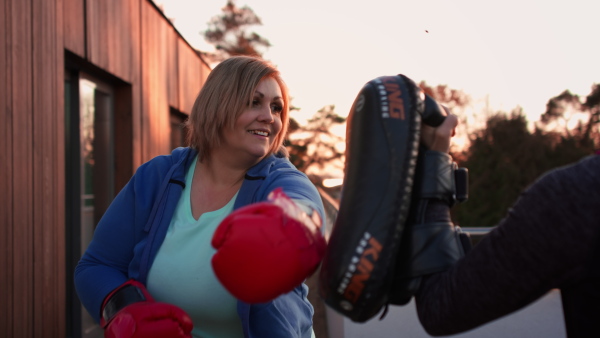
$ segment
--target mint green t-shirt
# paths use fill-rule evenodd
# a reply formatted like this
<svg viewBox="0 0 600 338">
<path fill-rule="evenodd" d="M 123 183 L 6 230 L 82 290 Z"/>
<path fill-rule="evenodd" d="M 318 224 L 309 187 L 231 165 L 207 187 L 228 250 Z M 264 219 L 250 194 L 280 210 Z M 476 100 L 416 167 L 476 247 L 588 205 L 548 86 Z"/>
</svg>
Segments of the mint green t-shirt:
<svg viewBox="0 0 600 338">
<path fill-rule="evenodd" d="M 242 325 L 237 313 L 237 300 L 220 284 L 213 272 L 210 261 L 215 251 L 210 244 L 214 231 L 221 221 L 232 211 L 237 194 L 221 209 L 202 214 L 198 220 L 194 219 L 191 209 L 190 198 L 190 190 L 197 157 L 186 174 L 186 184 L 171 221 L 164 241 L 160 248 L 148 274 L 147 289 L 156 301 L 166 302 L 181 307 L 192 319 L 194 324 L 193 337 L 212 338 L 243 337 Z"/>
</svg>

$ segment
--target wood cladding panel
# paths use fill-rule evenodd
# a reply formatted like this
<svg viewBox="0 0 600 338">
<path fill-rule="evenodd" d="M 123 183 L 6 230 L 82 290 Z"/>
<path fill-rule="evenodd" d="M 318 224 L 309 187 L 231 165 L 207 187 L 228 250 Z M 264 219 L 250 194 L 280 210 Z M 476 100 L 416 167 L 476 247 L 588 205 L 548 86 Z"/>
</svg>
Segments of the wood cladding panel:
<svg viewBox="0 0 600 338">
<path fill-rule="evenodd" d="M 166 38 L 167 38 L 166 45 L 166 65 L 167 69 L 166 80 L 166 86 L 169 106 L 178 107 L 179 103 L 179 95 L 178 80 L 180 76 L 179 69 L 179 57 L 178 42 L 181 38 L 177 35 L 172 27 L 168 28 Z"/>
<path fill-rule="evenodd" d="M 1 0 L 0 5 L 0 16 L 3 33 L 0 39 L 0 44 L 6 48 L 0 57 L 0 82 L 2 86 L 0 97 L 0 105 L 3 109 L 0 118 L 0 188 L 2 192 L 0 199 L 0 242 L 2 246 L 0 287 L 3 291 L 0 297 L 0 308 L 4 314 L 0 320 L 0 332 L 7 337 L 65 337 L 64 222 L 64 158 L 62 153 L 64 148 L 63 83 L 64 56 L 63 13 L 63 1 L 27 0 Z"/>
<path fill-rule="evenodd" d="M 119 154 L 118 163 L 128 163 L 118 169 L 121 187 L 139 165 L 156 155 L 170 152 L 169 104 L 187 113 L 209 70 L 149 0 L 0 0 L 0 45 L 5 48 L 0 55 L 0 189 L 0 272 L 0 311 L 6 315 L 0 316 L 0 337 L 66 337 L 66 286 L 73 282 L 66 279 L 65 234 L 65 109 L 64 94 L 65 49 L 81 58 L 82 71 L 103 69 L 108 77 L 114 76 L 116 91 L 115 113 L 123 119 L 118 128 L 120 142 L 131 142 L 127 151 Z"/>
<path fill-rule="evenodd" d="M 139 8 L 140 2 L 148 2 L 140 0 L 105 0 L 101 1 L 86 1 L 86 58 L 95 65 L 128 82 L 133 82 L 138 72 L 139 63 L 137 63 L 139 52 L 139 44 L 140 22 L 140 12 Z"/>
<path fill-rule="evenodd" d="M 130 133 L 131 131 L 132 153 L 132 169 L 140 166 L 144 162 L 142 139 L 143 132 L 142 131 L 142 99 L 141 68 L 138 67 L 136 77 L 131 87 L 131 95 L 129 99 L 131 100 L 131 112 L 132 116 Z M 141 55 L 138 54 L 137 64 L 141 64 Z M 133 175 L 133 170 L 129 175 Z"/>
<path fill-rule="evenodd" d="M 202 63 L 199 57 L 193 48 L 192 48 L 184 41 L 180 39 L 178 43 L 179 55 L 179 81 L 178 85 L 179 91 L 179 102 L 178 109 L 183 112 L 189 115 L 191 112 L 194 102 L 203 82 L 201 78 L 202 70 Z"/>
<path fill-rule="evenodd" d="M 141 28 L 142 36 L 141 40 L 142 52 L 141 58 L 142 62 L 142 100 L 141 104 L 142 110 L 141 124 L 142 128 L 142 147 L 143 161 L 146 161 L 158 155 L 170 153 L 169 103 L 167 86 L 168 82 L 168 77 L 173 75 L 169 73 L 169 53 L 174 53 L 174 46 L 169 46 L 168 42 L 173 40 L 169 39 L 169 34 L 174 34 L 174 30 L 154 6 L 147 2 L 142 2 L 142 23 Z"/>
<path fill-rule="evenodd" d="M 62 8 L 64 21 L 63 22 L 63 39 L 64 47 L 75 54 L 81 57 L 85 57 L 85 29 L 84 24 L 85 14 L 84 5 L 85 1 L 79 0 L 62 0 Z"/>
<path fill-rule="evenodd" d="M 0 271 L 5 271 L 0 276 L 0 299 L 0 313 L 6 314 L 12 312 L 13 304 L 12 292 L 14 280 L 12 271 L 13 267 L 12 201 L 13 188 L 12 181 L 13 172 L 12 161 L 12 110 L 9 104 L 12 95 L 11 86 L 11 75 L 10 58 L 7 52 L 1 52 L 0 57 L 0 100 L 0 136 L 0 192 L 0 246 L 2 250 L 0 257 Z M 6 46 L 11 47 L 12 23 L 8 6 L 10 0 L 0 0 L 0 28 L 4 34 L 0 34 L 0 46 Z M 12 316 L 1 315 L 0 320 L 0 331 L 8 337 L 13 337 Z"/>
<path fill-rule="evenodd" d="M 201 64 L 201 72 L 200 76 L 201 80 L 201 86 L 203 86 L 206 81 L 207 78 L 211 71 L 211 68 L 203 61 Z"/>
<path fill-rule="evenodd" d="M 86 25 L 85 29 L 86 35 L 86 58 L 95 65 L 106 70 L 109 70 L 109 63 L 108 59 L 109 47 L 108 41 L 109 35 L 106 28 L 109 23 L 109 4 L 111 0 L 106 1 L 86 1 L 85 12 Z M 109 28 L 114 30 L 114 27 Z"/>
<path fill-rule="evenodd" d="M 32 203 L 33 207 L 31 229 L 32 233 L 33 267 L 33 298 L 31 302 L 33 306 L 33 337 L 65 337 L 65 315 L 65 261 L 64 257 L 65 237 L 64 202 L 65 198 L 64 165 L 64 107 L 62 102 L 64 97 L 64 54 L 62 34 L 62 1 L 32 0 L 32 45 L 34 46 L 32 54 L 32 131 L 31 136 L 33 190 Z"/>
<path fill-rule="evenodd" d="M 126 102 L 116 109 L 117 114 L 131 114 L 131 124 L 129 132 L 131 136 L 130 143 L 131 141 L 131 171 L 129 176 L 133 175 L 133 170 L 143 163 L 142 158 L 143 158 L 141 146 L 141 92 L 142 88 L 141 79 L 142 64 L 141 57 L 141 7 L 143 3 L 148 2 L 143 0 L 125 0 L 128 6 L 126 10 L 129 12 L 130 27 L 128 31 L 123 33 L 127 38 L 120 41 L 128 45 L 122 49 L 128 51 L 122 54 L 123 62 L 121 64 L 129 69 L 129 76 L 125 80 L 129 82 L 130 86 L 129 88 L 118 90 L 117 99 L 120 97 Z M 130 111 L 123 111 L 126 106 Z M 127 99 L 122 96 L 127 94 Z"/>
<path fill-rule="evenodd" d="M 11 292 L 12 298 L 12 309 L 8 312 L 11 316 L 13 329 L 11 337 L 32 337 L 34 324 L 33 319 L 33 245 L 32 241 L 33 207 L 32 160 L 32 71 L 31 67 L 33 50 L 31 37 L 32 31 L 31 0 L 8 0 L 8 10 L 7 17 L 10 21 L 8 32 L 9 70 L 10 77 L 8 84 L 11 89 L 8 113 L 11 123 L 11 130 L 12 138 L 10 163 L 12 163 L 12 239 L 12 265 L 8 275 L 13 277 Z"/>
<path fill-rule="evenodd" d="M 139 86 L 140 60 L 140 0 L 113 0 L 117 12 L 121 14 L 120 18 L 123 24 L 120 25 L 121 29 L 113 33 L 115 38 L 117 53 L 111 53 L 111 65 L 115 64 L 110 70 L 114 69 L 114 73 L 126 81 Z M 115 26 L 119 26 L 118 22 L 114 22 Z"/>
</svg>

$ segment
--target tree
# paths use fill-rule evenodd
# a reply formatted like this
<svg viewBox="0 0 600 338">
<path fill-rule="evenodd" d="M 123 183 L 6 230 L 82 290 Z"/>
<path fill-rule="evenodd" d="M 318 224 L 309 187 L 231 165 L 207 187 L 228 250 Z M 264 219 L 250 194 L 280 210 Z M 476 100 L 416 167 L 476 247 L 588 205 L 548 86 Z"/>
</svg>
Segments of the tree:
<svg viewBox="0 0 600 338">
<path fill-rule="evenodd" d="M 528 122 L 521 108 L 514 109 L 510 114 L 499 112 L 487 116 L 484 126 L 468 133 L 469 144 L 460 152 L 452 151 L 451 154 L 456 162 L 469 170 L 469 200 L 451 210 L 454 221 L 462 226 L 494 226 L 506 215 L 510 207 L 524 190 L 544 173 L 554 168 L 575 162 L 592 153 L 600 144 L 600 85 L 595 84 L 585 101 L 566 90 L 548 101 L 547 108 L 531 131 L 528 127 Z M 465 116 L 460 116 L 469 102 L 469 97 L 458 91 L 450 89 L 446 86 L 429 87 L 422 81 L 419 86 L 429 95 L 452 110 L 461 120 L 461 125 Z M 466 133 L 465 129 L 460 130 L 456 133 Z"/>
<path fill-rule="evenodd" d="M 572 143 L 578 147 L 590 152 L 600 145 L 600 85 L 594 84 L 591 91 L 583 103 L 579 96 L 573 94 L 567 90 L 549 100 L 546 106 L 546 110 L 541 116 L 538 127 L 547 131 L 555 133 L 561 136 L 561 143 Z"/>
<path fill-rule="evenodd" d="M 228 0 L 226 5 L 222 9 L 223 13 L 212 18 L 208 25 L 209 27 L 204 33 L 205 40 L 214 45 L 217 50 L 217 54 L 211 55 L 215 61 L 221 61 L 229 56 L 240 55 L 247 55 L 262 56 L 265 49 L 271 46 L 269 41 L 255 32 L 248 32 L 249 27 L 258 25 L 262 25 L 261 19 L 256 15 L 252 9 L 246 6 L 240 8 L 236 6 L 233 0 Z"/>
<path fill-rule="evenodd" d="M 312 172 L 317 173 L 328 165 L 332 165 L 343 170 L 343 150 L 340 150 L 340 144 L 343 144 L 343 138 L 332 133 L 330 128 L 344 123 L 345 119 L 334 112 L 334 106 L 330 105 L 322 108 L 308 121 L 308 125 L 302 126 L 295 120 L 290 117 L 290 125 L 286 139 L 286 145 L 290 154 L 290 160 L 300 170 L 307 173 Z M 271 46 L 268 40 L 254 32 L 248 33 L 249 27 L 256 25 L 263 25 L 260 19 L 252 9 L 246 6 L 238 9 L 233 0 L 229 0 L 223 9 L 223 13 L 212 18 L 207 29 L 204 34 L 206 41 L 214 45 L 218 52 L 214 55 L 204 54 L 213 61 L 218 62 L 230 56 L 239 55 L 251 55 L 262 56 L 262 51 Z M 292 106 L 291 110 L 298 109 Z"/>
<path fill-rule="evenodd" d="M 499 112 L 488 118 L 485 127 L 477 130 L 466 153 L 466 159 L 457 161 L 461 167 L 466 167 L 469 171 L 469 200 L 453 208 L 452 213 L 455 220 L 460 226 L 494 226 L 505 216 L 508 209 L 515 201 L 523 189 L 542 173 L 556 165 L 552 158 L 552 146 L 551 137 L 542 133 L 538 130 L 531 134 L 527 127 L 527 120 L 521 110 L 515 110 L 509 115 Z"/>
<path fill-rule="evenodd" d="M 428 95 L 434 99 L 439 103 L 446 106 L 448 108 L 453 111 L 456 109 L 461 110 L 470 103 L 471 99 L 469 96 L 460 90 L 450 88 L 446 85 L 438 85 L 434 87 L 427 85 L 425 81 L 421 81 L 418 86 L 422 89 L 424 93 Z"/>
<path fill-rule="evenodd" d="M 573 163 L 590 154 L 598 147 L 598 118 L 600 102 L 600 88 L 596 85 L 583 104 L 577 96 L 566 91 L 549 100 L 546 111 L 533 131 L 529 131 L 527 121 L 521 108 L 514 110 L 510 115 L 500 112 L 489 117 L 484 128 L 477 130 L 464 157 L 456 159 L 460 166 L 469 168 L 469 199 L 466 203 L 459 205 L 452 210 L 453 219 L 462 226 L 494 226 L 506 215 L 509 208 L 526 188 L 547 171 L 565 165 Z M 587 113 L 587 117 L 575 124 L 568 124 L 568 116 L 583 112 Z M 552 123 L 559 121 L 564 123 Z"/>
<path fill-rule="evenodd" d="M 300 170 L 306 173 L 321 173 L 322 170 L 330 166 L 341 171 L 343 170 L 344 138 L 332 132 L 332 129 L 337 126 L 342 126 L 345 122 L 347 118 L 339 116 L 335 112 L 335 105 L 324 106 L 312 118 L 307 121 L 307 125 L 301 127 L 295 120 L 291 119 L 288 135 L 286 142 L 288 150 L 290 154 L 290 161 Z"/>
</svg>

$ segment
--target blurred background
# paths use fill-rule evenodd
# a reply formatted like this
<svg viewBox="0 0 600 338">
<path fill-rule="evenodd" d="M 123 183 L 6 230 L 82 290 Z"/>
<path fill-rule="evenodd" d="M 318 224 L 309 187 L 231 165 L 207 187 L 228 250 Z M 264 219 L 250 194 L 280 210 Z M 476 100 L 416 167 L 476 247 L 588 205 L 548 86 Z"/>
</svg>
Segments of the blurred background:
<svg viewBox="0 0 600 338">
<path fill-rule="evenodd" d="M 310 177 L 321 192 L 329 217 L 328 229 L 335 219 L 343 177 L 346 120 L 352 103 L 364 84 L 376 77 L 401 73 L 413 79 L 425 92 L 452 110 L 461 120 L 451 151 L 454 160 L 469 170 L 469 200 L 451 209 L 453 220 L 476 237 L 484 236 L 503 216 L 522 191 L 547 170 L 577 161 L 600 150 L 600 77 L 597 14 L 600 10 L 598 1 L 574 0 L 567 2 L 524 0 L 486 2 L 473 0 L 371 1 L 314 0 L 296 1 L 245 0 L 0 0 L 0 129 L 0 272 L 0 312 L 0 332 L 7 337 L 102 337 L 102 331 L 81 306 L 73 285 L 73 270 L 108 205 L 141 164 L 185 144 L 185 123 L 195 98 L 213 67 L 227 56 L 257 53 L 277 65 L 290 89 L 293 104 L 291 128 L 286 141 L 293 163 Z M 425 336 L 411 306 L 393 308 L 385 319 L 360 326 L 328 311 L 315 292 L 309 294 L 316 310 L 315 327 L 319 338 L 390 336 L 403 331 L 407 337 Z M 521 312 L 472 332 L 471 337 L 564 337 L 559 294 L 554 292 Z M 315 279 L 307 282 L 315 289 Z"/>
<path fill-rule="evenodd" d="M 268 0 L 227 1 L 154 0 L 185 38 L 214 64 L 226 56 L 238 54 L 258 54 L 278 65 L 290 89 L 295 109 L 291 115 L 294 120 L 288 142 L 293 162 L 337 198 L 335 187 L 340 184 L 343 173 L 345 122 L 350 107 L 362 85 L 375 77 L 401 73 L 413 79 L 428 94 L 451 109 L 461 120 L 452 150 L 453 158 L 470 172 L 470 201 L 452 210 L 456 223 L 467 227 L 489 227 L 497 223 L 524 188 L 545 171 L 577 160 L 599 149 L 600 135 L 600 70 L 596 56 L 600 50 L 595 41 L 599 32 L 594 17 L 600 10 L 600 3 L 578 0 L 569 3 L 513 0 L 489 3 L 472 0 L 385 1 L 377 0 L 361 3 L 310 0 L 285 4 Z"/>
</svg>

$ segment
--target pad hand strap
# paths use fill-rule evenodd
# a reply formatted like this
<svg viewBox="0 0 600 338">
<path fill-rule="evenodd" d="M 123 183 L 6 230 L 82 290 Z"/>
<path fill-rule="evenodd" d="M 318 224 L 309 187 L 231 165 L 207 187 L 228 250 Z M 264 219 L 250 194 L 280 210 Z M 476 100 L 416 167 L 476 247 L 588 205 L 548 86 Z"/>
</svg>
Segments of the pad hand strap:
<svg viewBox="0 0 600 338">
<path fill-rule="evenodd" d="M 461 228 L 449 222 L 431 222 L 433 223 L 416 224 L 411 228 L 412 235 L 410 268 L 405 276 L 411 278 L 426 275 L 445 270 L 451 265 L 461 258 L 465 253 L 460 238 Z"/>
<path fill-rule="evenodd" d="M 436 199 L 444 201 L 451 207 L 457 202 L 462 202 L 466 201 L 468 194 L 468 170 L 465 168 L 458 168 L 456 163 L 452 161 L 452 157 L 448 154 L 436 151 L 426 150 L 422 159 L 422 174 L 421 188 L 418 193 L 420 198 L 427 199 Z"/>
<path fill-rule="evenodd" d="M 450 222 L 430 222 L 432 223 L 414 224 L 408 229 L 407 239 L 410 243 L 403 244 L 411 250 L 406 257 L 409 257 L 405 262 L 405 267 L 401 269 L 402 274 L 397 276 L 395 284 L 390 295 L 390 303 L 397 305 L 404 305 L 409 302 L 413 295 L 418 291 L 422 277 L 438 272 L 445 271 L 465 255 L 466 251 L 463 241 L 468 240 L 463 238 L 469 234 L 463 233 L 459 227 Z"/>
<path fill-rule="evenodd" d="M 436 151 L 422 149 L 418 159 L 416 188 L 411 207 L 411 213 L 402 240 L 393 287 L 390 293 L 389 304 L 406 305 L 419 288 L 422 277 L 435 273 L 445 271 L 463 256 L 470 248 L 470 240 L 467 234 L 462 232 L 460 228 L 452 223 L 449 216 L 445 220 L 426 221 L 426 216 L 430 203 L 440 203 L 447 209 L 455 204 L 467 200 L 467 168 L 458 168 L 449 154 Z"/>
</svg>

